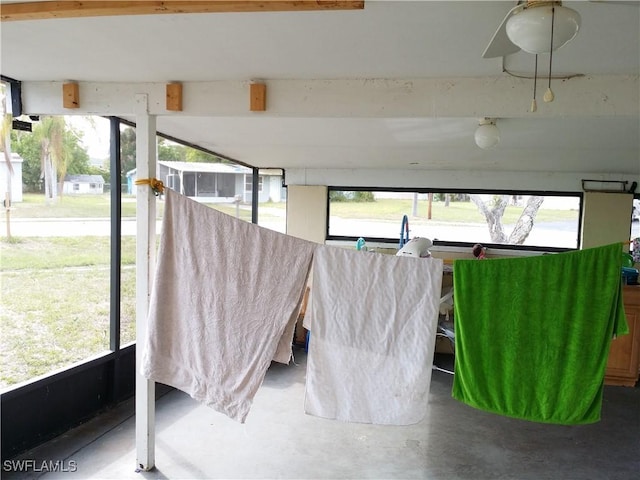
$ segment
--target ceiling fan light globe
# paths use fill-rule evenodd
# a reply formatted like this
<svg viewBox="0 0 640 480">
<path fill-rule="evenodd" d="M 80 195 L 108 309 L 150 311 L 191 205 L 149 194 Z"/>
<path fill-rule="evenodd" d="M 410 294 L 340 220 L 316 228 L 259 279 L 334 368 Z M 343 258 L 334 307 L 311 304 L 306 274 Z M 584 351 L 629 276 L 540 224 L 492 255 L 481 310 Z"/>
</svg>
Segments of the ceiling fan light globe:
<svg viewBox="0 0 640 480">
<path fill-rule="evenodd" d="M 500 134 L 499 130 L 495 124 L 490 123 L 479 125 L 475 132 L 475 135 L 474 135 L 477 146 L 483 149 L 489 149 L 495 147 L 499 143 L 500 139 Z"/>
<path fill-rule="evenodd" d="M 581 25 L 581 17 L 577 11 L 563 6 L 539 6 L 528 8 L 511 16 L 506 22 L 506 33 L 510 40 L 524 51 L 533 54 L 549 53 L 551 45 L 551 28 L 553 15 L 552 11 L 555 7 L 555 14 L 553 32 L 553 50 L 557 50 L 575 37 Z"/>
</svg>

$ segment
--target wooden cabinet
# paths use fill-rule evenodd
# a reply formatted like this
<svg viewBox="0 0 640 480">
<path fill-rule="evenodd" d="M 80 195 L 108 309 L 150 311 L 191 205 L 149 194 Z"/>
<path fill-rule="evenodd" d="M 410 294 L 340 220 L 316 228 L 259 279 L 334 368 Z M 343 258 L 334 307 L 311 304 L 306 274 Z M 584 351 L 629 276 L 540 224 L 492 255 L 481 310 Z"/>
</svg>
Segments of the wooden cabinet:
<svg viewBox="0 0 640 480">
<path fill-rule="evenodd" d="M 629 334 L 621 336 L 612 340 L 605 376 L 605 385 L 613 385 L 634 386 L 638 380 L 640 373 L 640 286 L 623 286 L 623 299 L 625 307 L 626 318 L 629 326 Z"/>
</svg>

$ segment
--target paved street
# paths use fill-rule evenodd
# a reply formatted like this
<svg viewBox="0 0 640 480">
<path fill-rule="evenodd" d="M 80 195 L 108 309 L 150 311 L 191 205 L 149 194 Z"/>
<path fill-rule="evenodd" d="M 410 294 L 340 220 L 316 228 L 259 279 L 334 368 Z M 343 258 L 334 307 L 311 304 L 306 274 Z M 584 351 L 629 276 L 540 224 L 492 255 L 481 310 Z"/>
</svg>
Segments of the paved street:
<svg viewBox="0 0 640 480">
<path fill-rule="evenodd" d="M 59 219 L 18 219 L 11 219 L 11 234 L 16 237 L 53 236 L 74 236 L 87 235 L 110 236 L 110 221 L 103 218 Z M 470 242 L 488 243 L 489 239 L 487 226 L 483 224 L 467 225 L 458 225 L 434 222 L 428 225 L 412 225 L 410 221 L 410 237 L 421 236 L 433 239 L 451 238 L 451 230 L 456 229 L 456 238 L 465 239 Z M 544 244 L 557 247 L 571 247 L 575 245 L 575 225 L 570 222 L 555 222 L 557 223 L 537 224 L 527 240 L 527 245 Z M 362 236 L 364 232 L 376 232 L 376 236 L 388 238 L 400 238 L 400 224 L 381 223 L 368 220 L 360 220 L 332 219 L 330 232 L 335 235 Z M 122 219 L 122 235 L 136 235 L 136 220 L 131 218 Z M 631 238 L 640 237 L 640 221 L 633 221 Z M 271 225 L 266 222 L 264 226 L 282 232 L 284 228 L 283 222 L 273 221 Z M 0 223 L 0 236 L 6 236 L 6 222 L 3 217 Z M 161 220 L 156 222 L 156 231 L 160 234 Z"/>
<path fill-rule="evenodd" d="M 43 237 L 60 236 L 78 236 L 85 235 L 106 236 L 110 235 L 111 222 L 107 219 L 91 218 L 84 218 L 80 219 L 11 219 L 10 227 L 12 236 L 21 237 L 30 237 L 39 236 Z M 122 219 L 122 235 L 136 235 L 136 219 Z M 0 235 L 6 236 L 6 221 L 0 222 Z M 161 221 L 157 221 L 157 232 L 160 232 Z"/>
</svg>

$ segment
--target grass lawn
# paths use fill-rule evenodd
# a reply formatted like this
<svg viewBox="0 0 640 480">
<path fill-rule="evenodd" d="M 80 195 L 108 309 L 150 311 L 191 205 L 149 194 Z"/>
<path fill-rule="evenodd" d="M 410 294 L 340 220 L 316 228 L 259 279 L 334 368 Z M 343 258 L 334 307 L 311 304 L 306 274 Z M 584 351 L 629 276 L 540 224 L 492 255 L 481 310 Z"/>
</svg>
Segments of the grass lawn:
<svg viewBox="0 0 640 480">
<path fill-rule="evenodd" d="M 34 219 L 43 218 L 110 218 L 111 201 L 109 194 L 99 195 L 65 195 L 58 198 L 56 202 L 47 203 L 43 194 L 28 193 L 23 195 L 23 202 L 14 203 L 11 209 L 11 218 L 21 219 L 28 218 Z M 239 213 L 241 219 L 251 219 L 251 209 L 244 205 L 237 209 L 235 204 L 211 203 L 208 206 L 233 216 Z M 123 195 L 121 209 L 123 218 L 131 218 L 136 216 L 136 197 L 129 195 Z M 280 209 L 284 212 L 286 208 L 286 203 L 270 203 L 260 204 L 264 207 Z M 161 218 L 164 211 L 164 201 L 160 200 L 156 202 L 157 217 Z M 270 217 L 269 213 L 260 212 L 261 219 Z"/>
<path fill-rule="evenodd" d="M 413 207 L 413 200 L 389 199 L 379 199 L 374 202 L 332 202 L 330 208 L 331 216 L 355 219 L 366 219 L 374 217 L 378 220 L 395 222 L 400 223 L 403 215 L 407 214 L 413 223 L 427 221 L 428 204 L 426 200 L 418 201 L 417 217 L 412 217 Z M 485 218 L 478 210 L 475 204 L 471 202 L 451 202 L 448 207 L 442 202 L 433 201 L 432 206 L 432 212 L 431 221 L 458 223 L 486 223 Z M 569 210 L 546 209 L 542 208 L 537 212 L 536 222 L 548 222 L 568 220 L 575 220 L 577 211 Z M 503 217 L 503 225 L 515 224 L 522 211 L 522 207 L 508 206 Z"/>
<path fill-rule="evenodd" d="M 11 209 L 11 218 L 110 218 L 111 203 L 109 194 L 99 195 L 66 195 L 59 197 L 55 202 L 47 203 L 43 194 L 25 193 L 22 202 L 14 203 Z M 122 217 L 134 217 L 136 208 L 135 197 L 123 195 L 122 206 Z M 162 214 L 163 203 L 158 201 L 158 215 Z"/>
<path fill-rule="evenodd" d="M 110 194 L 98 195 L 67 195 L 58 198 L 57 203 L 47 204 L 42 194 L 24 194 L 22 202 L 14 204 L 11 211 L 11 218 L 83 218 L 110 218 Z M 412 217 L 413 207 L 413 200 L 391 199 L 379 199 L 374 202 L 331 202 L 331 215 L 343 218 L 364 219 L 375 217 L 377 220 L 399 222 L 404 214 L 416 221 L 427 221 L 427 200 L 419 200 L 417 217 Z M 443 202 L 433 201 L 432 206 L 432 221 L 460 223 L 485 223 L 485 219 L 472 202 L 451 202 L 447 208 Z M 549 222 L 575 219 L 576 212 L 572 210 L 545 209 L 543 204 L 536 217 L 536 222 Z M 217 204 L 207 204 L 234 217 L 239 209 L 240 217 L 247 220 L 251 218 L 251 210 L 244 206 L 237 210 L 234 204 Z M 135 217 L 135 196 L 125 195 L 122 201 L 122 217 Z M 508 206 L 502 219 L 505 225 L 514 224 L 520 215 L 523 207 Z M 269 203 L 259 205 L 266 210 L 260 213 L 260 219 L 271 217 L 267 210 L 276 209 L 285 211 L 286 203 Z M 161 200 L 156 203 L 158 219 L 162 217 L 165 203 Z"/>
<path fill-rule="evenodd" d="M 109 349 L 110 281 L 110 237 L 85 236 L 81 237 L 41 237 L 23 238 L 1 244 L 1 297 L 3 309 L 0 313 L 0 389 L 69 365 Z M 135 339 L 135 237 L 122 237 L 121 303 L 121 343 L 125 344 Z"/>
</svg>

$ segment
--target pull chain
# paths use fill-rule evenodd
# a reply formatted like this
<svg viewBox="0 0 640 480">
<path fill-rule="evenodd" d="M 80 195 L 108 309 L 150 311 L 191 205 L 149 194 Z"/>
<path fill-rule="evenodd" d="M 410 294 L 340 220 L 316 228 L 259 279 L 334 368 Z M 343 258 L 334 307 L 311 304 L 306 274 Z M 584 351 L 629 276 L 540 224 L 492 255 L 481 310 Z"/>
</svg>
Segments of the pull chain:
<svg viewBox="0 0 640 480">
<path fill-rule="evenodd" d="M 531 104 L 530 112 L 536 112 L 537 110 L 536 94 L 537 82 L 538 60 L 538 54 L 536 54 L 535 57 L 534 81 L 533 94 L 533 98 Z"/>
<path fill-rule="evenodd" d="M 552 65 L 553 51 L 554 26 L 555 11 L 555 7 L 552 8 L 551 31 L 551 40 L 550 51 L 549 66 L 548 87 L 543 97 L 544 102 L 548 103 L 554 101 L 554 94 L 551 88 Z"/>
</svg>

